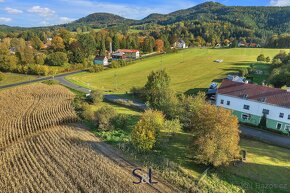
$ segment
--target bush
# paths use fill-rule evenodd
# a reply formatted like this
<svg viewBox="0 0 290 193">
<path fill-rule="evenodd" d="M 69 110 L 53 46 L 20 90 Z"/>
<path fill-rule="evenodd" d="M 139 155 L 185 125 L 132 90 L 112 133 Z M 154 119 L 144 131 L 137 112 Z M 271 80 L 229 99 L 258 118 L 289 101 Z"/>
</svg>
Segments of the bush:
<svg viewBox="0 0 290 193">
<path fill-rule="evenodd" d="M 166 120 L 163 127 L 165 131 L 167 131 L 171 133 L 176 133 L 181 131 L 182 130 L 182 126 L 179 120 L 180 119 L 175 119 L 171 120 Z"/>
<path fill-rule="evenodd" d="M 121 66 L 119 60 L 113 60 L 110 65 L 111 68 L 120 68 Z"/>
<path fill-rule="evenodd" d="M 49 54 L 46 59 L 46 63 L 49 65 L 54 66 L 64 66 L 66 62 L 67 64 L 68 62 L 68 58 L 66 53 L 62 52 L 55 52 L 50 54 Z"/>
<path fill-rule="evenodd" d="M 104 70 L 104 66 L 102 65 L 95 65 L 91 67 L 90 67 L 88 71 L 91 73 L 93 73 L 100 72 Z"/>
<path fill-rule="evenodd" d="M 133 145 L 140 151 L 147 151 L 152 149 L 155 145 L 157 141 L 160 131 L 162 128 L 165 120 L 164 117 L 163 113 L 158 111 L 149 110 L 144 112 L 141 118 L 137 124 L 134 128 L 131 134 L 131 137 Z"/>
<path fill-rule="evenodd" d="M 263 55 L 265 54 L 261 54 L 257 57 L 257 61 L 260 62 L 265 62 L 266 60 L 265 56 Z"/>
<path fill-rule="evenodd" d="M 41 82 L 44 84 L 51 85 L 58 85 L 59 83 L 59 81 L 55 80 L 46 80 Z"/>
<path fill-rule="evenodd" d="M 5 76 L 4 73 L 0 72 L 0 81 L 4 80 Z"/>
<path fill-rule="evenodd" d="M 99 90 L 96 90 L 92 91 L 92 92 L 90 96 L 90 101 L 95 104 L 97 104 L 103 101 L 103 96 L 104 98 L 103 93 L 103 91 Z"/>
<path fill-rule="evenodd" d="M 116 116 L 116 112 L 115 111 L 112 107 L 108 106 L 103 106 L 96 112 L 94 118 L 98 127 L 98 129 L 105 131 L 107 131 L 113 129 L 112 122 L 113 118 Z"/>
<path fill-rule="evenodd" d="M 94 120 L 94 112 L 89 104 L 86 103 L 82 103 L 82 108 L 81 106 L 82 110 L 81 117 L 82 118 L 86 120 Z"/>
<path fill-rule="evenodd" d="M 249 73 L 248 68 L 242 68 L 240 69 L 239 70 L 239 75 L 243 77 L 247 76 Z"/>
<path fill-rule="evenodd" d="M 113 118 L 111 122 L 114 127 L 114 128 L 124 130 L 128 128 L 129 123 L 129 119 L 128 115 L 123 114 L 119 114 Z"/>
</svg>

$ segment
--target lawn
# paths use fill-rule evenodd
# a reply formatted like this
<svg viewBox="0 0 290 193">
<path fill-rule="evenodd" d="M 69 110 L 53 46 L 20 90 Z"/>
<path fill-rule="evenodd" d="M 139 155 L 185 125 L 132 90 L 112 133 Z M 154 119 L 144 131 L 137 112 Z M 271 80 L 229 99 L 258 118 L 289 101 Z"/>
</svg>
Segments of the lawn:
<svg viewBox="0 0 290 193">
<path fill-rule="evenodd" d="M 214 190 L 217 192 L 241 192 L 244 190 L 247 192 L 286 192 L 290 189 L 290 185 L 289 181 L 290 177 L 290 150 L 274 146 L 261 142 L 244 138 L 241 138 L 240 145 L 242 149 L 247 151 L 247 160 L 241 166 L 233 166 L 223 167 L 211 172 L 209 176 L 204 179 L 204 184 L 201 188 L 206 192 L 210 192 Z M 150 165 L 154 168 L 157 167 L 159 172 L 163 173 L 164 177 L 168 179 L 174 177 L 172 180 L 182 179 L 180 183 L 184 183 L 186 187 L 193 185 L 193 178 L 197 180 L 207 167 L 202 165 L 195 164 L 191 158 L 189 144 L 191 143 L 192 137 L 191 133 L 181 132 L 177 133 L 168 139 L 168 134 L 166 131 L 162 131 L 157 146 L 154 151 L 146 153 L 146 155 L 136 156 L 136 152 L 125 152 L 130 158 L 134 157 L 134 161 L 140 164 Z M 132 126 L 136 124 L 141 113 L 129 109 L 106 103 L 102 103 L 99 107 L 105 105 L 110 105 L 119 113 L 130 116 L 131 127 L 124 131 L 95 132 L 97 136 L 101 137 L 106 141 L 119 148 L 118 144 L 129 142 Z M 172 168 L 164 167 L 164 160 L 169 160 L 169 162 L 175 163 L 180 170 L 176 171 Z M 186 176 L 190 176 L 192 179 L 188 178 L 189 177 L 182 178 L 180 171 Z M 168 169 L 171 177 L 167 176 Z"/>
<path fill-rule="evenodd" d="M 207 88 L 212 81 L 219 81 L 226 76 L 226 74 L 237 72 L 238 69 L 242 67 L 246 67 L 253 63 L 256 63 L 257 56 L 262 53 L 272 58 L 275 55 L 279 53 L 279 49 L 238 48 L 234 49 L 205 49 L 193 48 L 191 49 L 183 50 L 177 53 L 166 54 L 148 58 L 146 58 L 128 66 L 117 69 L 111 69 L 98 73 L 85 73 L 69 76 L 67 79 L 82 86 L 88 87 L 91 89 L 101 89 L 107 91 L 112 91 L 118 93 L 123 93 L 130 90 L 134 86 L 143 86 L 146 82 L 148 74 L 153 70 L 165 68 L 169 74 L 172 80 L 172 86 L 176 91 L 183 92 L 193 92 L 196 90 Z M 223 59 L 224 63 L 218 63 L 212 62 L 217 59 Z"/>
<path fill-rule="evenodd" d="M 0 86 L 11 84 L 12 84 L 20 82 L 32 80 L 37 78 L 37 76 L 28 75 L 24 75 L 11 73 L 5 73 L 5 75 L 4 80 L 0 81 Z"/>
</svg>

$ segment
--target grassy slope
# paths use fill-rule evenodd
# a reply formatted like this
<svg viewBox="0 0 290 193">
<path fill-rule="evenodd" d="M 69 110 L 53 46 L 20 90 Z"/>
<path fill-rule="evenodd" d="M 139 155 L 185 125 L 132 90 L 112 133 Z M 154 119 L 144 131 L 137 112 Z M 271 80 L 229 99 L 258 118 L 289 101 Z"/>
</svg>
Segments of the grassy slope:
<svg viewBox="0 0 290 193">
<path fill-rule="evenodd" d="M 0 86 L 16 83 L 26 81 L 32 80 L 36 78 L 36 76 L 26 75 L 17 74 L 11 73 L 5 73 L 5 76 L 4 80 L 0 81 Z"/>
<path fill-rule="evenodd" d="M 247 192 L 261 192 L 262 190 L 268 192 L 286 192 L 289 187 L 290 171 L 290 150 L 270 145 L 260 142 L 243 138 L 240 141 L 241 148 L 247 151 L 247 162 L 238 167 L 231 166 L 219 169 L 213 173 L 214 175 L 205 179 L 206 186 L 203 187 L 208 191 L 215 190 L 220 191 L 235 192 L 236 190 L 243 189 Z M 207 167 L 201 165 L 195 164 L 189 156 L 189 150 L 188 146 L 191 142 L 191 135 L 184 132 L 177 133 L 168 141 L 167 133 L 164 130 L 161 134 L 161 144 L 167 144 L 165 145 L 158 145 L 157 150 L 150 153 L 136 161 L 155 163 L 158 164 L 160 158 L 167 159 L 176 163 L 180 166 L 185 173 L 197 179 L 206 168 Z M 98 136 L 102 137 L 109 142 L 115 144 L 121 143 L 128 139 L 131 131 L 130 127 L 128 131 L 122 132 L 95 132 Z M 132 110 L 114 105 L 112 105 L 118 113 L 129 115 L 131 116 L 130 122 L 132 126 L 136 124 L 141 113 Z M 268 184 L 281 185 L 281 189 L 266 188 L 262 189 L 260 187 L 267 185 Z M 101 106 L 105 104 L 103 102 Z"/>
<path fill-rule="evenodd" d="M 69 80 L 80 85 L 94 89 L 113 90 L 116 92 L 120 92 L 129 91 L 134 86 L 142 86 L 145 84 L 148 74 L 153 70 L 165 68 L 171 77 L 172 81 L 172 85 L 175 90 L 183 92 L 189 91 L 193 92 L 194 90 L 189 89 L 207 88 L 211 81 L 223 78 L 227 73 L 235 72 L 238 68 L 247 66 L 252 63 L 255 63 L 258 55 L 262 53 L 268 56 L 272 57 L 280 51 L 279 49 L 236 49 L 189 49 L 181 51 L 177 53 L 170 54 L 148 58 L 126 67 L 117 69 L 112 69 L 97 73 L 89 74 L 91 73 L 85 73 L 68 77 Z M 223 59 L 224 63 L 213 63 L 217 59 Z"/>
</svg>

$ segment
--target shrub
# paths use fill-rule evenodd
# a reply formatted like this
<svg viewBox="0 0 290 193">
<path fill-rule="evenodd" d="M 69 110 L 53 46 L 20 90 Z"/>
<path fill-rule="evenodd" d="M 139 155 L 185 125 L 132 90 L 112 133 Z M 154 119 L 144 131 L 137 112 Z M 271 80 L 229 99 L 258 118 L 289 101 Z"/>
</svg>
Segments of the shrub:
<svg viewBox="0 0 290 193">
<path fill-rule="evenodd" d="M 99 90 L 96 90 L 92 91 L 92 92 L 90 96 L 90 99 L 92 103 L 97 104 L 103 101 L 103 96 L 104 98 L 103 93 L 103 91 Z"/>
<path fill-rule="evenodd" d="M 266 60 L 265 56 L 263 55 L 265 54 L 261 54 L 257 57 L 257 61 L 260 62 L 265 62 Z"/>
<path fill-rule="evenodd" d="M 82 110 L 81 117 L 86 120 L 93 120 L 94 118 L 94 112 L 89 104 L 85 103 L 82 103 L 82 108 L 81 106 Z"/>
<path fill-rule="evenodd" d="M 0 72 L 0 81 L 4 80 L 5 76 L 4 73 Z"/>
<path fill-rule="evenodd" d="M 137 124 L 134 128 L 131 134 L 131 137 L 133 145 L 140 151 L 146 151 L 150 150 L 154 147 L 156 143 L 161 129 L 162 129 L 164 122 L 164 116 L 162 112 L 150 110 L 144 112 L 141 118 Z"/>
<path fill-rule="evenodd" d="M 102 130 L 107 131 L 113 129 L 113 127 L 111 123 L 113 119 L 116 115 L 116 113 L 114 109 L 112 107 L 108 106 L 103 106 L 96 112 L 94 118 L 99 129 Z"/>
<path fill-rule="evenodd" d="M 249 72 L 248 69 L 249 68 L 243 68 L 239 69 L 239 75 L 243 77 L 247 76 Z"/>
<path fill-rule="evenodd" d="M 59 81 L 55 80 L 46 80 L 44 81 L 41 82 L 48 85 L 58 85 L 59 83 Z"/>
<path fill-rule="evenodd" d="M 90 67 L 88 71 L 91 73 L 93 73 L 100 72 L 104 70 L 104 66 L 102 65 L 95 65 L 91 67 Z"/>
<path fill-rule="evenodd" d="M 113 60 L 110 65 L 111 68 L 120 68 L 121 66 L 119 61 L 117 60 Z"/>
<path fill-rule="evenodd" d="M 124 130 L 128 128 L 129 123 L 129 119 L 128 115 L 123 114 L 119 114 L 113 118 L 111 122 L 114 127 L 114 128 Z"/>
<path fill-rule="evenodd" d="M 180 119 L 175 119 L 171 120 L 166 120 L 163 127 L 165 131 L 167 131 L 171 133 L 176 133 L 181 131 L 182 130 L 182 126 L 179 120 Z"/>
</svg>

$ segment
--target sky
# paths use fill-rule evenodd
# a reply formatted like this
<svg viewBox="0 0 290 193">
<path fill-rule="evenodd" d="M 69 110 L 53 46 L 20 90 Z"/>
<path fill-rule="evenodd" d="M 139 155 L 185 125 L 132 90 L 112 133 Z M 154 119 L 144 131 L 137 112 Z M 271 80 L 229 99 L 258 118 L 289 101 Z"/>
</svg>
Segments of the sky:
<svg viewBox="0 0 290 193">
<path fill-rule="evenodd" d="M 189 8 L 206 1 L 202 0 L 148 0 L 144 1 L 128 0 L 0 0 L 0 24 L 12 26 L 30 27 L 45 26 L 68 23 L 80 18 L 96 12 L 104 12 L 116 14 L 131 19 L 141 19 L 152 13 L 161 13 L 166 14 L 181 9 Z M 290 0 L 218 0 L 215 2 L 219 2 L 225 5 L 256 6 L 290 6 Z"/>
</svg>

